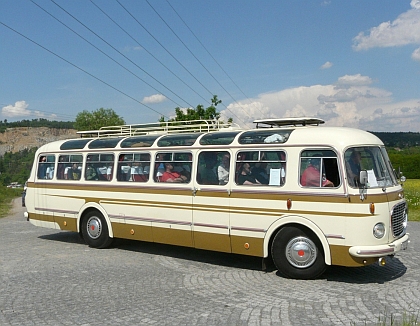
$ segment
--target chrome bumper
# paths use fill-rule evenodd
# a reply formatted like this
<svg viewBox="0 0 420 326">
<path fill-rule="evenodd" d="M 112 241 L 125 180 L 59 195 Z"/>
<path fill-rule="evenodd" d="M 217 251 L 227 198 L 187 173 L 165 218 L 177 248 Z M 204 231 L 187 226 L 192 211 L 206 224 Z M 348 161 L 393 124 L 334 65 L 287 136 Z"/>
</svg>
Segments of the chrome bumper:
<svg viewBox="0 0 420 326">
<path fill-rule="evenodd" d="M 409 241 L 409 234 L 407 233 L 402 237 L 389 244 L 384 245 L 372 246 L 358 246 L 350 247 L 349 250 L 350 255 L 363 258 L 366 257 L 380 257 L 394 254 L 400 251 L 407 249 Z"/>
</svg>

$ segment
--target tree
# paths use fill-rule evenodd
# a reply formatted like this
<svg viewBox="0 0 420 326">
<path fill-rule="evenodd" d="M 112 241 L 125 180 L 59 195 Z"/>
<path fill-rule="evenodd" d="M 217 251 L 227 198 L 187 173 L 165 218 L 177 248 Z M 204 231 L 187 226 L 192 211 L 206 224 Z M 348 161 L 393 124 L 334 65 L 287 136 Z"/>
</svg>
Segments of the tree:
<svg viewBox="0 0 420 326">
<path fill-rule="evenodd" d="M 79 131 L 93 130 L 97 130 L 105 126 L 109 126 L 124 125 L 125 121 L 118 115 L 117 115 L 113 109 L 107 109 L 101 108 L 90 112 L 85 110 L 77 114 L 76 119 L 74 124 L 74 128 Z"/>
<path fill-rule="evenodd" d="M 179 121 L 202 120 L 218 120 L 220 117 L 220 113 L 216 110 L 217 105 L 221 103 L 222 101 L 218 99 L 217 95 L 214 95 L 211 100 L 212 104 L 205 109 L 203 105 L 199 104 L 196 108 L 187 108 L 186 111 L 178 107 L 174 109 L 176 114 L 175 118 L 169 119 L 170 122 L 175 121 Z M 162 116 L 159 120 L 159 122 L 165 122 L 165 118 Z"/>
</svg>

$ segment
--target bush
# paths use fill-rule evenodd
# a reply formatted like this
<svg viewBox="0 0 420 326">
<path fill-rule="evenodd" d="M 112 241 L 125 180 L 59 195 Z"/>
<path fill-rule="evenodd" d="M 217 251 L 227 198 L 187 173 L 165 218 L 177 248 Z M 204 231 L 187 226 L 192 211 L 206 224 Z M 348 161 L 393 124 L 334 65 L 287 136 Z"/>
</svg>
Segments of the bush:
<svg viewBox="0 0 420 326">
<path fill-rule="evenodd" d="M 21 194 L 23 190 L 23 188 L 19 189 L 20 188 L 9 188 L 0 185 L 0 218 L 5 217 L 10 210 L 12 204 L 12 200 L 17 197 L 21 196 Z"/>
</svg>

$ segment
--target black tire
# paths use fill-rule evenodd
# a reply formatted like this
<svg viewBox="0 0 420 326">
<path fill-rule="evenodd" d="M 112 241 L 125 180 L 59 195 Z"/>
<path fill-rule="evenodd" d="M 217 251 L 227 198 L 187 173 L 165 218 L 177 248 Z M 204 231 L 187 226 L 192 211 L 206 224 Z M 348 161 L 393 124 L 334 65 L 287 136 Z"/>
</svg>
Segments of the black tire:
<svg viewBox="0 0 420 326">
<path fill-rule="evenodd" d="M 109 246 L 112 242 L 113 238 L 109 237 L 109 232 L 108 227 L 106 221 L 104 217 L 100 212 L 96 210 L 92 210 L 87 213 L 83 218 L 82 223 L 82 233 L 84 241 L 91 247 L 96 248 L 105 248 Z"/>
<path fill-rule="evenodd" d="M 317 237 L 310 231 L 303 227 L 286 226 L 279 230 L 275 236 L 272 243 L 271 250 L 273 261 L 279 272 L 283 275 L 289 278 L 300 279 L 313 279 L 318 277 L 325 271 L 326 267 L 322 245 Z"/>
</svg>

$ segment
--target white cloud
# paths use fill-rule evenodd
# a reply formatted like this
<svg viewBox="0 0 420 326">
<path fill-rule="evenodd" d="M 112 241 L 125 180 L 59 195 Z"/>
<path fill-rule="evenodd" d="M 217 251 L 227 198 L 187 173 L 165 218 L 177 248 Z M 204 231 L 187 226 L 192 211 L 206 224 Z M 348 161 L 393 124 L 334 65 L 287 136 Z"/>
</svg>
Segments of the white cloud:
<svg viewBox="0 0 420 326">
<path fill-rule="evenodd" d="M 29 105 L 24 101 L 18 101 L 13 105 L 8 105 L 3 107 L 2 110 L 2 116 L 7 117 L 5 118 L 22 117 L 26 117 L 31 115 L 32 111 L 28 110 Z"/>
<path fill-rule="evenodd" d="M 51 120 L 57 120 L 58 117 L 57 114 L 52 113 L 47 115 L 42 112 L 37 110 L 33 111 L 28 109 L 29 105 L 26 101 L 18 101 L 13 105 L 8 105 L 3 107 L 1 111 L 0 117 L 9 118 L 23 119 L 34 118 L 45 118 Z"/>
<path fill-rule="evenodd" d="M 161 94 L 156 94 L 148 97 L 144 97 L 142 102 L 148 104 L 160 103 L 166 101 L 167 98 L 163 95 Z"/>
<path fill-rule="evenodd" d="M 346 75 L 339 78 L 335 84 L 323 85 L 303 86 L 269 93 L 261 94 L 256 98 L 249 101 L 241 101 L 228 105 L 228 110 L 221 111 L 221 118 L 226 121 L 230 116 L 237 123 L 244 127 L 253 127 L 253 120 L 268 118 L 300 117 L 305 116 L 323 118 L 328 126 L 341 126 L 358 128 L 373 131 L 407 131 L 420 132 L 420 98 L 398 103 L 393 101 L 391 92 L 371 86 L 372 80 L 369 76 L 356 75 Z"/>
<path fill-rule="evenodd" d="M 420 0 L 411 0 L 411 9 L 406 12 L 401 14 L 392 22 L 388 21 L 380 24 L 376 27 L 371 28 L 369 32 L 365 35 L 365 32 L 360 32 L 353 40 L 353 49 L 357 51 L 378 47 L 384 47 L 401 46 L 411 44 L 420 44 Z"/>
<path fill-rule="evenodd" d="M 321 69 L 328 69 L 332 67 L 333 65 L 334 64 L 328 61 L 327 62 L 323 64 L 320 68 Z"/>
<path fill-rule="evenodd" d="M 412 56 L 412 59 L 416 61 L 420 61 L 420 48 L 417 49 L 413 52 L 411 58 Z"/>
<path fill-rule="evenodd" d="M 336 83 L 336 88 L 340 89 L 343 88 L 348 88 L 356 86 L 364 86 L 369 85 L 373 82 L 371 78 L 367 76 L 362 76 L 361 74 L 357 74 L 355 75 L 347 75 L 340 77 Z"/>
<path fill-rule="evenodd" d="M 420 9 L 420 0 L 412 0 L 410 4 L 412 8 L 416 9 Z"/>
</svg>

